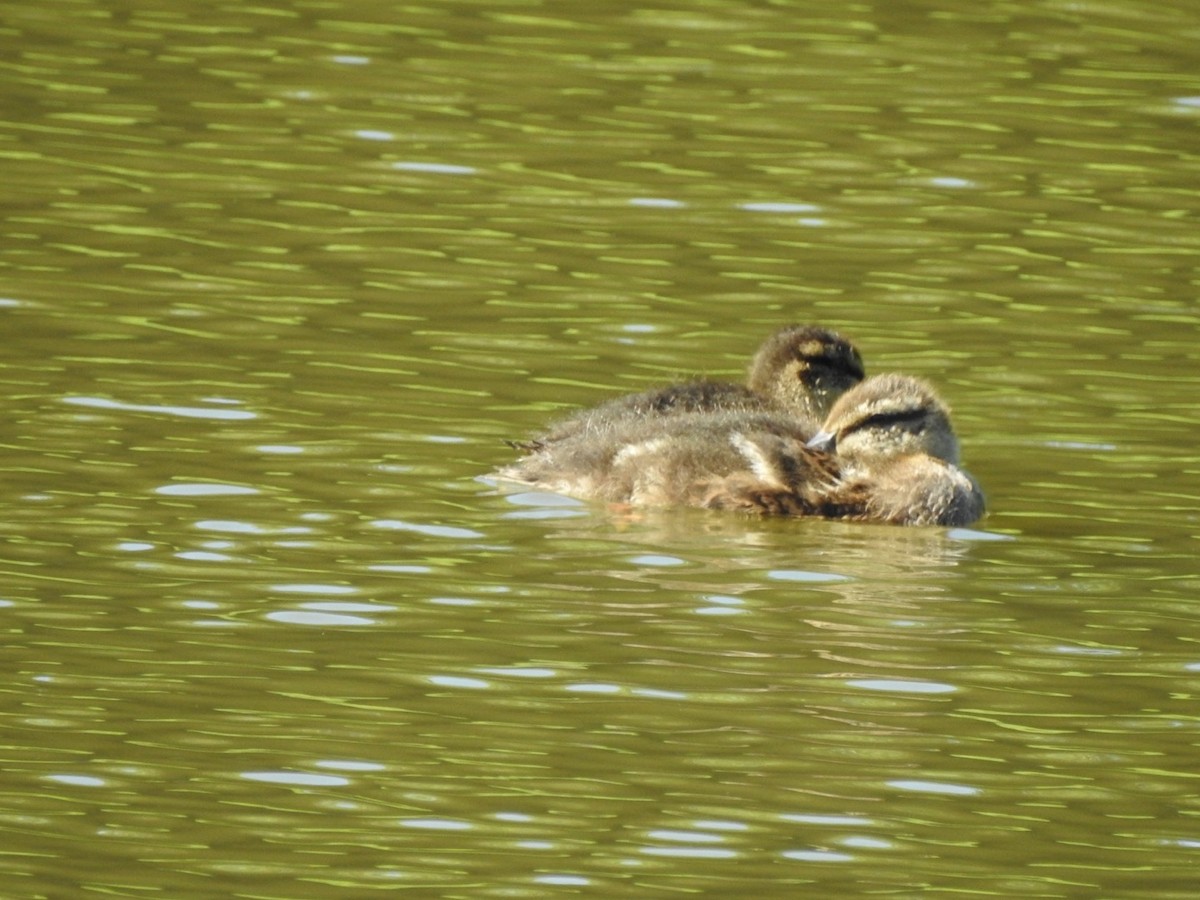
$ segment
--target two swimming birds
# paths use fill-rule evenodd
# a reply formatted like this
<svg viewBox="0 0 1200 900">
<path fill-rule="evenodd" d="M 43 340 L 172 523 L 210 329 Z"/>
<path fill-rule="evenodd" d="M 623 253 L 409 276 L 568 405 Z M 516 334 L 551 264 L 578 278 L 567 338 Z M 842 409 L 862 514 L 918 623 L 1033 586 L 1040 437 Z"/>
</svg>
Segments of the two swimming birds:
<svg viewBox="0 0 1200 900">
<path fill-rule="evenodd" d="M 947 407 L 927 382 L 901 373 L 867 377 L 858 351 L 838 333 L 817 326 L 792 325 L 777 331 L 762 344 L 752 361 L 746 385 L 698 380 L 623 396 L 564 418 L 528 442 L 513 444 L 526 455 L 497 473 L 501 478 L 572 496 L 640 507 L 694 507 L 737 510 L 758 515 L 800 516 L 907 525 L 967 525 L 984 515 L 984 497 L 974 478 L 959 466 L 959 448 Z"/>
</svg>

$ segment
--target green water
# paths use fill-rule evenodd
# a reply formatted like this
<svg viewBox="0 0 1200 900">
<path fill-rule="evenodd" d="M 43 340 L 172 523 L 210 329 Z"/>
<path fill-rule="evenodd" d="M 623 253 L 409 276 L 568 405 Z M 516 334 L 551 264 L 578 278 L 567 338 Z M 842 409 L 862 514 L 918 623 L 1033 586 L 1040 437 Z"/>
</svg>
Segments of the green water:
<svg viewBox="0 0 1200 900">
<path fill-rule="evenodd" d="M 515 2 L 183 4 L 56 1 L 8 8 L 1 21 L 0 315 L 4 322 L 0 606 L 7 675 L 0 711 L 0 894 L 13 897 L 472 898 L 586 896 L 1192 898 L 1200 862 L 1200 617 L 1197 612 L 1200 188 L 1200 9 L 1186 3 L 668 2 L 659 4 Z M 480 477 L 512 457 L 506 445 L 564 411 L 697 371 L 736 379 L 763 335 L 789 321 L 820 321 L 854 338 L 872 371 L 904 370 L 933 379 L 953 406 L 966 464 L 987 490 L 992 513 L 972 530 L 897 529 L 677 511 L 634 514 L 491 485 Z"/>
</svg>

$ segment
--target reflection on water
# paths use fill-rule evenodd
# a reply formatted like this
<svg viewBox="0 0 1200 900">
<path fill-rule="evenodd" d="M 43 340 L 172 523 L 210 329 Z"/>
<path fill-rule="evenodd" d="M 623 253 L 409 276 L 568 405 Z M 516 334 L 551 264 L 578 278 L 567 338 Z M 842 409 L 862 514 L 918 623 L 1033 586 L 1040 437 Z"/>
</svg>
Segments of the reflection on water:
<svg viewBox="0 0 1200 900">
<path fill-rule="evenodd" d="M 1192 897 L 1200 839 L 1194 779 L 1200 661 L 1195 611 L 1197 325 L 1194 132 L 1200 94 L 1193 15 L 1125 0 L 984 6 L 665 3 L 646 9 L 501 2 L 250 7 L 142 3 L 118 13 L 86 0 L 70 6 L 22 5 L 7 16 L 3 273 L 4 499 L 1 613 L 6 629 L 0 881 L 11 896 L 348 897 L 383 889 L 437 897 L 879 895 Z M 871 528 L 824 522 L 762 522 L 693 510 L 632 513 L 480 483 L 519 438 L 554 414 L 699 371 L 736 378 L 767 331 L 793 321 L 823 321 L 855 338 L 871 371 L 910 370 L 943 387 L 993 512 L 973 530 Z"/>
</svg>

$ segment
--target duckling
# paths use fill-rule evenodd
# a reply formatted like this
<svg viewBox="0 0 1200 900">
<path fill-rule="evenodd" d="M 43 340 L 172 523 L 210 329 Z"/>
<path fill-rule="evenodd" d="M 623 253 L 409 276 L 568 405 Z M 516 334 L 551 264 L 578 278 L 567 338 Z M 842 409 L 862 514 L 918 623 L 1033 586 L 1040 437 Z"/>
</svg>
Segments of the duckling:
<svg viewBox="0 0 1200 900">
<path fill-rule="evenodd" d="M 836 398 L 865 377 L 861 356 L 850 342 L 832 330 L 810 325 L 789 325 L 773 333 L 760 347 L 751 362 L 747 385 L 700 379 L 653 389 L 612 399 L 593 408 L 570 415 L 530 441 L 510 443 L 518 449 L 531 450 L 584 433 L 603 431 L 611 426 L 644 418 L 656 419 L 683 414 L 719 412 L 787 412 L 810 434 L 815 434 Z"/>
<path fill-rule="evenodd" d="M 968 525 L 984 515 L 985 499 L 977 481 L 959 465 L 959 445 L 950 421 L 949 409 L 927 382 L 909 376 L 889 374 L 872 377 L 844 394 L 833 407 L 821 431 L 807 443 L 807 449 L 837 454 L 841 468 L 840 482 L 822 498 L 818 514 L 826 517 L 900 524 Z"/>
<path fill-rule="evenodd" d="M 771 411 L 717 410 L 654 419 L 610 420 L 590 432 L 578 431 L 562 439 L 536 447 L 530 454 L 498 472 L 498 476 L 581 498 L 654 507 L 686 506 L 735 510 L 762 515 L 808 516 L 878 523 L 964 525 L 979 519 L 985 509 L 982 493 L 972 477 L 957 466 L 958 446 L 945 405 L 925 382 L 899 374 L 872 377 L 841 396 L 815 438 L 792 417 Z"/>
</svg>

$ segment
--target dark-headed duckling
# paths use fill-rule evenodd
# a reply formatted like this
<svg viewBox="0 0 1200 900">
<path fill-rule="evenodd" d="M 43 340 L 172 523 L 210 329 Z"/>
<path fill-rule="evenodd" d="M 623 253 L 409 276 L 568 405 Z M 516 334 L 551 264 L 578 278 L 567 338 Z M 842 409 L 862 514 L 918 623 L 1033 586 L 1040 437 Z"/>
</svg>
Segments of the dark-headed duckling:
<svg viewBox="0 0 1200 900">
<path fill-rule="evenodd" d="M 530 450 L 582 434 L 592 434 L 638 420 L 697 413 L 776 412 L 789 414 L 804 431 L 814 435 L 838 396 L 864 378 L 863 361 L 854 346 L 838 333 L 818 326 L 790 325 L 775 332 L 760 346 L 750 366 L 747 385 L 700 379 L 623 396 L 568 416 L 529 442 L 513 444 L 520 449 Z"/>
<path fill-rule="evenodd" d="M 791 325 L 779 330 L 766 339 L 755 354 L 749 369 L 748 386 L 755 393 L 768 398 L 778 410 L 786 412 L 805 428 L 816 429 L 821 425 L 840 396 L 863 380 L 865 371 L 862 359 L 856 348 L 837 332 L 815 326 Z"/>
</svg>

